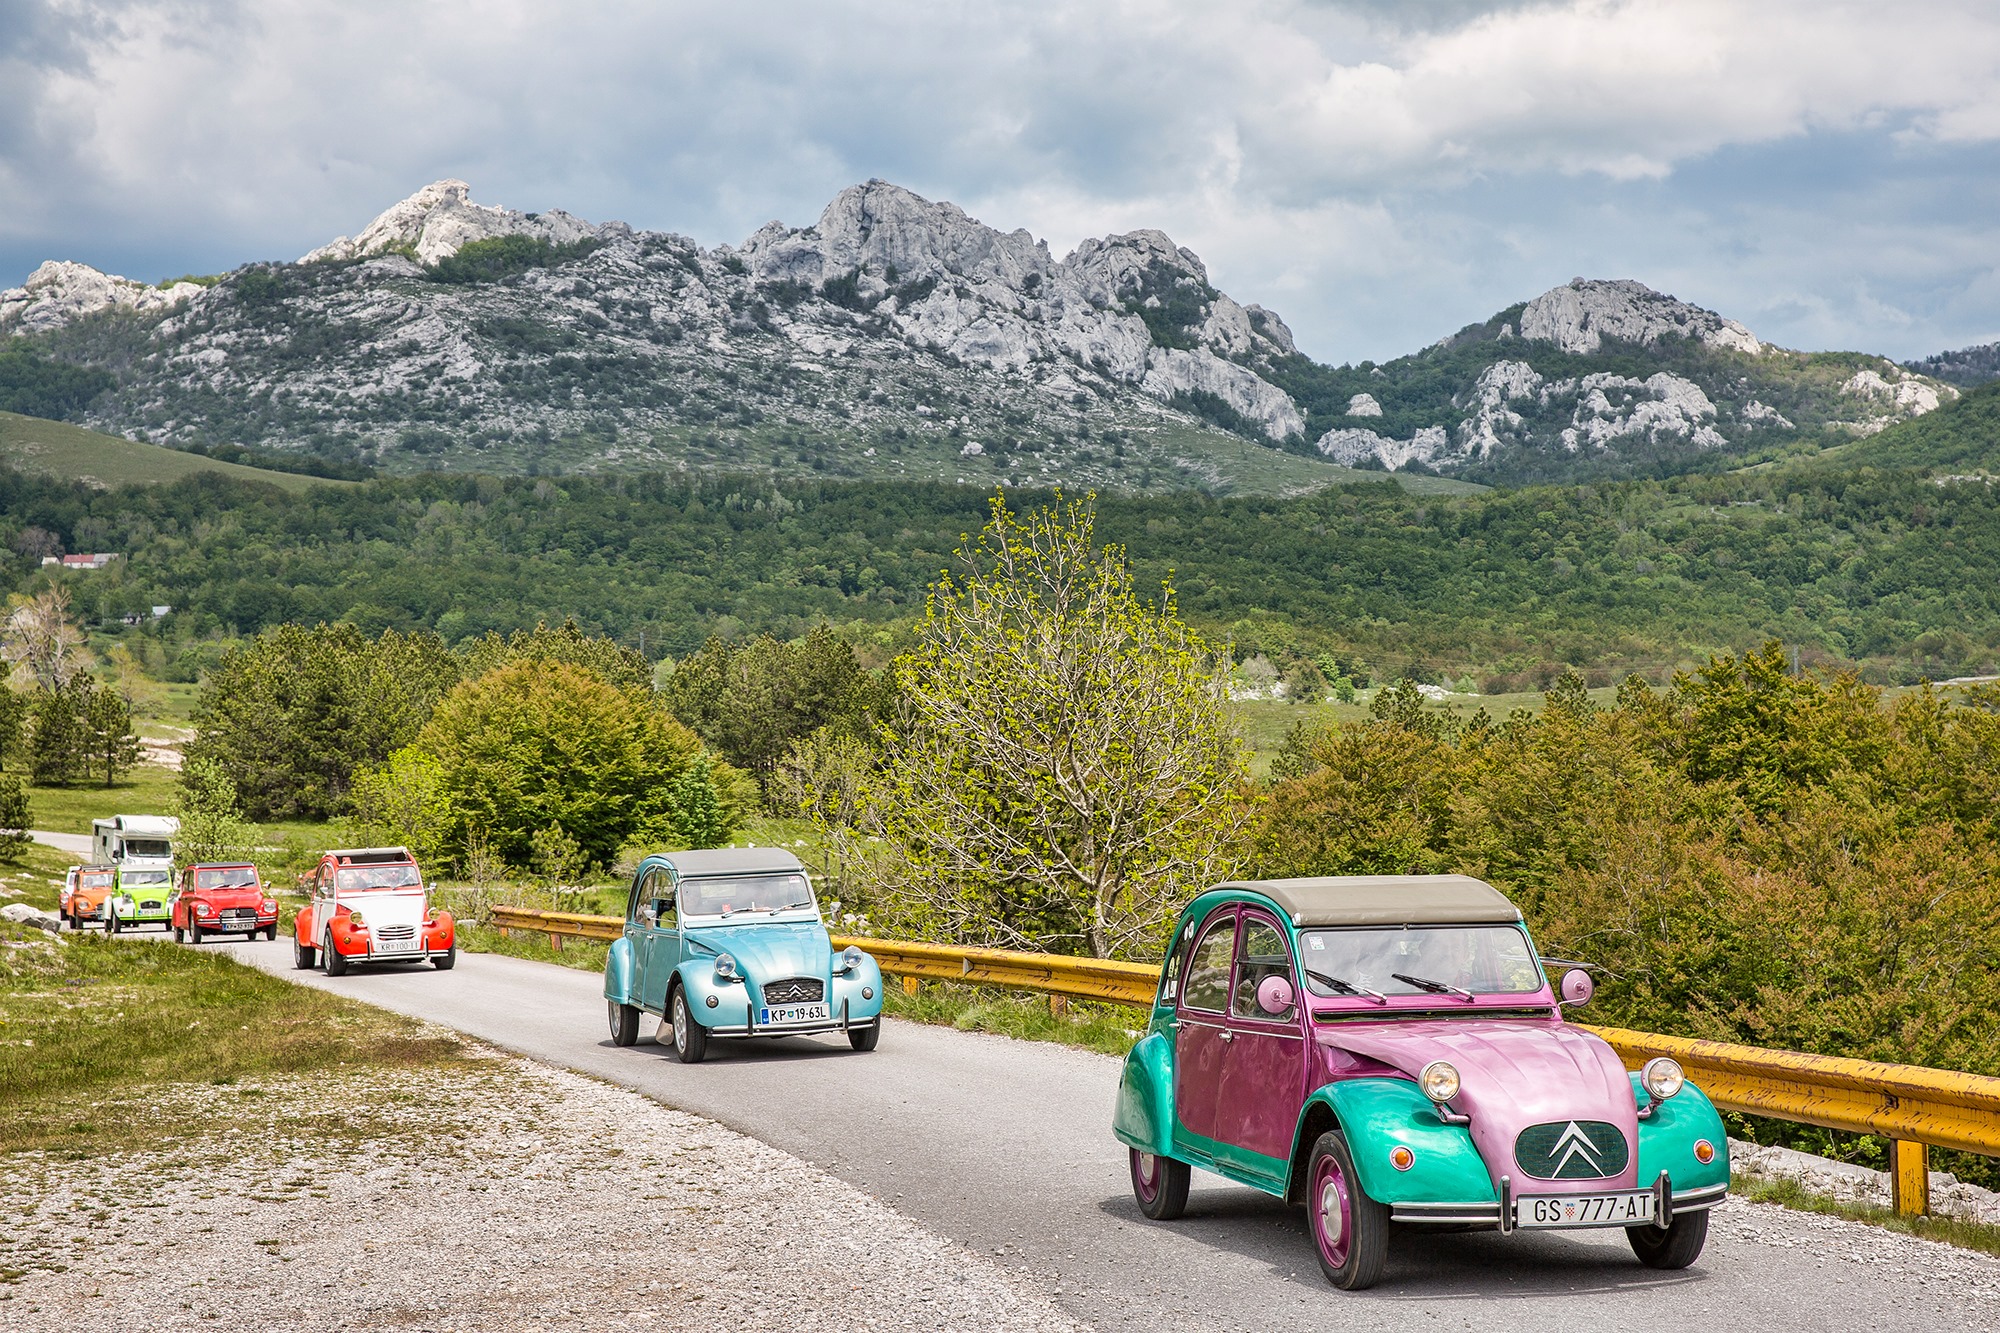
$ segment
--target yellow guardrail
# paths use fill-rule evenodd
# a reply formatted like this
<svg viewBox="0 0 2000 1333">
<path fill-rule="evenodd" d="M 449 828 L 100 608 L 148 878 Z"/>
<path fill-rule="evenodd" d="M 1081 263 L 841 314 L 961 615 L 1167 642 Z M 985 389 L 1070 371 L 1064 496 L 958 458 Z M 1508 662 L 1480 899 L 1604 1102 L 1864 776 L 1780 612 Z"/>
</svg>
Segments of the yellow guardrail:
<svg viewBox="0 0 2000 1333">
<path fill-rule="evenodd" d="M 1899 1213 L 1929 1212 L 1927 1145 L 2000 1156 L 2000 1078 L 1583 1025 L 1609 1043 L 1631 1069 L 1660 1054 L 1674 1058 L 1720 1109 L 1888 1138 L 1892 1144 L 1891 1190 Z M 833 936 L 833 947 L 859 946 L 914 993 L 919 978 L 990 985 L 1150 1009 L 1158 987 L 1159 968 L 1146 964 L 861 937 Z M 504 907 L 491 909 L 494 925 L 546 932 L 554 945 L 563 934 L 601 940 L 618 938 L 624 926 L 618 918 Z"/>
</svg>

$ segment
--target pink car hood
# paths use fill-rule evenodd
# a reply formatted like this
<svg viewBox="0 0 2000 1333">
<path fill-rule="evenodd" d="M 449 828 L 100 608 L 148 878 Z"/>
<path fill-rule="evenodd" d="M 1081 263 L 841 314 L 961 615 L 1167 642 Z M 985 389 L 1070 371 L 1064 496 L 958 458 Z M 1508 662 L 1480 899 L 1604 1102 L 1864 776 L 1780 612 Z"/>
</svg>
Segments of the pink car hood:
<svg viewBox="0 0 2000 1333">
<path fill-rule="evenodd" d="M 1587 1192 L 1636 1188 L 1637 1108 L 1628 1073 L 1616 1053 L 1602 1039 L 1567 1024 L 1532 1019 L 1466 1018 L 1383 1023 L 1351 1022 L 1318 1029 L 1314 1035 L 1321 1047 L 1348 1051 L 1415 1077 L 1431 1060 L 1447 1060 L 1461 1073 L 1461 1091 L 1451 1107 L 1471 1119 L 1468 1127 L 1497 1188 L 1500 1175 L 1511 1175 L 1514 1194 Z M 1536 1179 L 1524 1172 L 1514 1157 L 1517 1136 L 1532 1125 L 1607 1122 L 1622 1132 L 1628 1149 L 1625 1168 L 1614 1176 L 1579 1179 Z M 1335 1056 L 1328 1066 L 1351 1065 Z"/>
</svg>

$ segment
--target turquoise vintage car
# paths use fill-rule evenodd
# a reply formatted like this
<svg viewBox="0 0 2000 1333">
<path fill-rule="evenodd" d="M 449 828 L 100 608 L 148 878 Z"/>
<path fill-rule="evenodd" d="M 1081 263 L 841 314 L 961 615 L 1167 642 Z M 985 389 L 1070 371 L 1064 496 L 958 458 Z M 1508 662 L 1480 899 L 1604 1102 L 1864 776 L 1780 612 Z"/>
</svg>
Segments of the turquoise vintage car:
<svg viewBox="0 0 2000 1333">
<path fill-rule="evenodd" d="M 1385 1264 L 1391 1222 L 1458 1229 L 1621 1227 L 1642 1264 L 1672 1270 L 1694 1263 L 1706 1241 L 1708 1213 L 1729 1190 L 1727 1142 L 1718 1112 L 1672 1060 L 1658 1057 L 1631 1074 L 1606 1041 L 1565 1021 L 1563 1007 L 1587 1002 L 1593 987 L 1583 965 L 1538 957 L 1516 907 L 1489 885 L 1465 876 L 1287 878 L 1226 884 L 1198 896 L 1179 919 L 1148 1030 L 1126 1060 L 1113 1129 L 1129 1150 L 1132 1187 L 1142 1213 L 1158 1221 L 1183 1214 L 1193 1166 L 1303 1205 L 1324 1275 L 1345 1290 L 1372 1286 Z M 1560 992 L 1551 986 L 1545 965 L 1563 969 Z"/>
<path fill-rule="evenodd" d="M 647 857 L 635 871 L 622 936 L 610 945 L 604 984 L 612 1041 L 620 1047 L 636 1043 L 642 1012 L 662 1017 L 659 1035 L 682 1064 L 703 1060 L 711 1038 L 785 1037 L 839 1031 L 857 1052 L 874 1050 L 880 1037 L 884 986 L 874 958 L 857 948 L 833 950 L 804 867 L 792 854 L 778 849 L 733 848 L 661 854 Z"/>
</svg>

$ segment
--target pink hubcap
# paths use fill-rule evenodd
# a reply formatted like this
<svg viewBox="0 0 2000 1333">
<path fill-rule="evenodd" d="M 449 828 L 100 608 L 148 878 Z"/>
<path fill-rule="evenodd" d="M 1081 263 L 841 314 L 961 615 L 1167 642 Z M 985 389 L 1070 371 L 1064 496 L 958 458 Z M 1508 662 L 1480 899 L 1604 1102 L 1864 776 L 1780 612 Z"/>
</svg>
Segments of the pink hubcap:
<svg viewBox="0 0 2000 1333">
<path fill-rule="evenodd" d="M 1134 1178 L 1142 1198 L 1149 1201 L 1157 1194 L 1159 1183 L 1159 1163 L 1156 1155 L 1134 1152 Z"/>
<path fill-rule="evenodd" d="M 1338 1164 L 1331 1157 L 1323 1159 L 1315 1173 L 1311 1200 L 1315 1238 L 1327 1262 L 1335 1268 L 1343 1265 L 1347 1256 L 1351 1215 L 1347 1182 Z"/>
</svg>

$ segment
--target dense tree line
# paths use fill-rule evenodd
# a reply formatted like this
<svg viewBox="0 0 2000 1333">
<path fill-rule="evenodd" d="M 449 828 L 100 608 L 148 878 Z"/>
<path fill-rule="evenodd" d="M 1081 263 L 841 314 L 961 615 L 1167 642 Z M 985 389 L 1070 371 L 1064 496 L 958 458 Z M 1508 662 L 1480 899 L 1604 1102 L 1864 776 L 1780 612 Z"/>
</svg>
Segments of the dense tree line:
<svg viewBox="0 0 2000 1333">
<path fill-rule="evenodd" d="M 1288 500 L 1106 497 L 1099 505 L 1100 534 L 1125 546 L 1142 587 L 1175 574 L 1184 615 L 1213 633 L 1262 624 L 1298 640 L 1297 662 L 1347 653 L 1390 680 L 1418 661 L 1451 677 L 1519 677 L 1545 663 L 1654 676 L 1778 636 L 1814 657 L 1861 664 L 1873 681 L 1902 681 L 2000 670 L 2000 490 L 1982 483 L 1941 484 L 1910 473 L 1777 473 L 1442 497 L 1412 495 L 1387 482 Z M 585 630 L 680 658 L 713 636 L 797 638 L 822 620 L 892 645 L 921 612 L 925 590 L 960 539 L 984 521 L 978 492 L 948 486 L 797 484 L 664 477 L 520 478 L 433 476 L 319 488 L 298 496 L 216 478 L 113 492 L 0 473 L 0 538 L 40 528 L 70 549 L 121 549 L 126 561 L 73 582 L 81 611 L 104 620 L 173 604 L 184 631 L 253 634 L 276 624 L 346 620 L 369 633 L 434 631 L 449 644 L 575 617 Z M 17 590 L 48 577 L 25 559 L 7 567 Z"/>
</svg>

